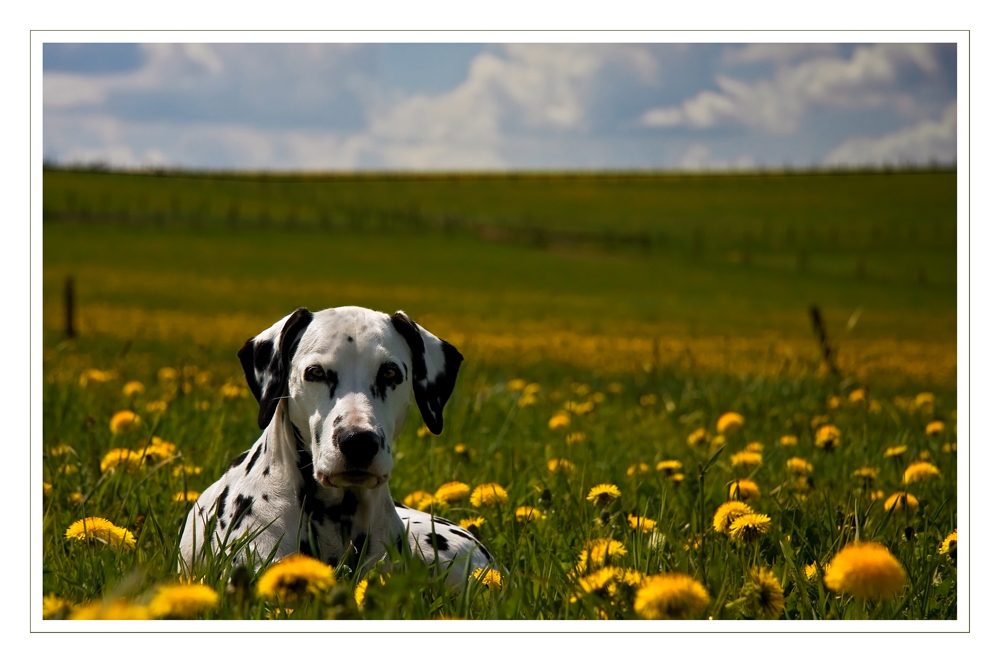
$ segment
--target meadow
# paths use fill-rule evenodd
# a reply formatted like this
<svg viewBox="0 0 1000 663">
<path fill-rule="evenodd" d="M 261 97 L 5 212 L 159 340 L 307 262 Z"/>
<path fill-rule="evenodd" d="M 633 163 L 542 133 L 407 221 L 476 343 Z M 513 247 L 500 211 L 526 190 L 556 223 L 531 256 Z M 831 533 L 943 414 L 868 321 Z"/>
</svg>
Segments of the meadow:
<svg viewBox="0 0 1000 663">
<path fill-rule="evenodd" d="M 176 173 L 142 174 L 48 170 L 44 173 L 44 592 L 48 618 L 343 618 L 604 619 L 609 618 L 956 619 L 957 417 L 956 177 L 946 171 L 678 176 L 271 176 Z M 264 591 L 267 581 L 221 557 L 189 585 L 175 573 L 178 532 L 193 492 L 206 488 L 256 437 L 256 408 L 234 354 L 244 341 L 300 305 L 316 309 L 350 304 L 406 313 L 466 356 L 441 437 L 425 433 L 415 408 L 394 450 L 393 497 L 472 525 L 506 569 L 502 577 L 475 577 L 455 596 L 404 559 L 363 579 L 343 564 L 304 596 L 279 598 Z M 468 492 L 488 482 L 503 486 L 506 501 L 474 507 Z M 76 337 L 65 338 L 64 297 L 67 276 L 74 280 Z M 104 517 L 115 526 L 97 534 L 66 530 L 85 517 Z M 820 309 L 832 354 L 825 358 L 808 313 Z M 111 421 L 121 410 L 139 415 L 134 427 Z"/>
</svg>

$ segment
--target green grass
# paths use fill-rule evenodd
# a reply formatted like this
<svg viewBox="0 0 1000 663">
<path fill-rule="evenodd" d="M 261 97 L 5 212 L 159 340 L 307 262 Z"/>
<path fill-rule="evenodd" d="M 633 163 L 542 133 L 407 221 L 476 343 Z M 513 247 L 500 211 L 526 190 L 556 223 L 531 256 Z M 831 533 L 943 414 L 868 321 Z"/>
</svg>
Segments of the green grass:
<svg viewBox="0 0 1000 663">
<path fill-rule="evenodd" d="M 454 503 L 441 514 L 453 520 L 483 515 L 482 538 L 509 572 L 499 593 L 474 583 L 454 596 L 404 560 L 381 581 L 372 576 L 361 608 L 351 598 L 357 574 L 342 565 L 334 591 L 296 605 L 289 618 L 430 618 L 444 616 L 508 619 L 636 618 L 633 588 L 602 596 L 583 592 L 574 569 L 586 541 L 611 536 L 629 550 L 616 564 L 647 573 L 682 571 L 704 583 L 711 601 L 700 616 L 727 619 L 758 617 L 743 595 L 750 569 L 760 564 L 773 570 L 784 591 L 784 619 L 855 618 L 956 619 L 958 601 L 954 558 L 936 551 L 957 520 L 955 434 L 956 387 L 953 368 L 924 380 L 912 365 L 956 363 L 955 174 L 945 173 L 786 176 L 561 178 L 445 177 L 207 178 L 45 171 L 43 473 L 52 490 L 45 500 L 42 591 L 78 604 L 119 596 L 144 605 L 160 585 L 176 580 L 176 546 L 186 507 L 173 494 L 207 487 L 258 436 L 253 398 L 226 399 L 220 387 L 243 380 L 235 352 L 243 341 L 298 306 L 360 305 L 389 311 L 401 308 L 441 336 L 464 335 L 466 357 L 441 437 L 420 436 L 417 409 L 395 447 L 394 498 L 452 481 L 502 483 L 511 497 L 506 507 L 489 511 Z M 904 565 L 908 579 L 902 594 L 882 603 L 837 596 L 803 574 L 806 563 L 824 563 L 854 538 L 883 542 Z M 615 352 L 560 363 L 558 333 L 691 342 L 719 339 L 686 361 L 670 354 L 606 364 Z M 712 530 L 712 513 L 726 499 L 729 481 L 750 474 L 764 493 L 753 508 L 770 516 L 774 528 L 756 545 L 738 544 Z M 222 601 L 206 618 L 260 618 L 281 606 L 255 596 L 256 577 L 234 573 L 229 556 L 220 556 L 205 574 Z M 819 304 L 838 349 L 900 356 L 869 376 L 824 377 L 806 312 Z M 727 353 L 731 342 L 783 338 L 799 355 L 794 371 L 721 370 L 705 353 Z M 99 462 L 111 447 L 141 448 L 154 434 L 177 444 L 179 457 L 135 471 L 102 473 Z M 135 533 L 135 551 L 82 546 L 63 537 L 67 526 L 86 516 L 103 516 Z M 887 517 L 882 502 L 902 486 L 902 471 L 923 452 L 943 476 L 909 486 L 921 503 L 916 515 Z M 687 444 L 688 435 L 731 410 L 747 419 L 719 455 Z M 552 334 L 551 353 L 525 360 L 482 339 Z M 78 339 L 62 340 L 62 294 L 66 276 L 76 279 Z M 548 419 L 570 401 L 581 403 L 602 392 L 591 413 L 572 415 L 569 430 L 550 430 Z M 629 475 L 629 466 L 680 459 L 685 479 L 672 483 L 654 471 Z M 828 453 L 812 444 L 819 415 L 842 430 L 841 445 Z M 144 418 L 140 431 L 113 437 L 107 422 L 120 409 L 133 409 Z M 759 468 L 733 469 L 729 457 L 753 440 L 765 444 Z M 623 497 L 606 509 L 585 500 L 592 485 L 616 483 Z M 537 403 L 521 407 L 507 383 L 516 377 L 541 385 Z M 784 467 L 791 456 L 806 458 L 815 468 L 810 485 L 799 485 Z M 115 379 L 82 387 L 78 379 L 89 368 L 116 371 Z M 848 404 L 847 396 L 865 382 L 878 408 Z M 628 514 L 657 520 L 657 537 L 630 529 Z M 865 486 L 851 473 L 863 465 L 881 469 L 875 485 Z M 531 505 L 546 518 L 518 524 L 513 509 Z M 566 475 L 549 472 L 547 460 L 566 457 L 576 468 Z M 156 373 L 168 365 L 187 375 L 179 383 L 161 382 Z M 121 387 L 132 379 L 145 384 L 144 393 L 126 398 Z M 945 422 L 945 434 L 931 438 L 923 430 L 932 419 Z M 916 409 L 913 396 L 933 390 L 935 405 Z M 161 416 L 147 411 L 146 404 L 159 398 L 170 404 Z M 201 467 L 201 474 L 173 476 L 183 463 Z M 902 458 L 883 458 L 886 448 L 907 445 Z M 799 436 L 795 448 L 777 444 L 787 433 Z M 585 433 L 584 443 L 567 444 L 569 432 Z"/>
</svg>

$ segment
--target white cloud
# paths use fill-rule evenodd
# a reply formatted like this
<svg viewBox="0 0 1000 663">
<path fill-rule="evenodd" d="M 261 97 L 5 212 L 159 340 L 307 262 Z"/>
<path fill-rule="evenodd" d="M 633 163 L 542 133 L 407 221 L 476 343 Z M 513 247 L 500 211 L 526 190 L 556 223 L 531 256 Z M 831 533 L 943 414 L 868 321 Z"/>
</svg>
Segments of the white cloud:
<svg viewBox="0 0 1000 663">
<path fill-rule="evenodd" d="M 746 64 L 762 62 L 770 62 L 784 65 L 801 58 L 816 55 L 835 55 L 837 50 L 835 44 L 817 44 L 807 43 L 791 44 L 753 43 L 738 49 L 726 51 L 723 57 L 723 62 Z"/>
<path fill-rule="evenodd" d="M 713 158 L 710 149 L 702 143 L 695 143 L 690 145 L 674 166 L 682 170 L 696 171 L 727 170 L 725 171 L 753 169 L 757 164 L 750 155 L 743 155 L 734 159 L 723 159 Z"/>
<path fill-rule="evenodd" d="M 924 164 L 934 161 L 941 163 L 953 163 L 957 155 L 957 125 L 956 104 L 952 103 L 945 110 L 939 119 L 923 121 L 877 138 L 859 137 L 849 139 L 830 152 L 824 160 L 824 164 L 834 166 L 879 165 L 888 163 L 897 164 Z"/>
<path fill-rule="evenodd" d="M 833 57 L 817 57 L 793 66 L 780 68 L 772 79 L 748 83 L 721 74 L 715 81 L 720 91 L 704 91 L 676 106 L 649 110 L 641 117 L 641 123 L 650 127 L 679 127 L 707 128 L 726 122 L 734 122 L 776 134 L 789 134 L 794 132 L 802 118 L 812 109 L 818 107 L 858 108 L 894 104 L 912 109 L 913 102 L 901 93 L 892 91 L 892 86 L 903 66 L 914 65 L 926 73 L 934 72 L 937 66 L 932 45 L 924 44 L 882 44 L 857 47 L 849 59 Z"/>
</svg>

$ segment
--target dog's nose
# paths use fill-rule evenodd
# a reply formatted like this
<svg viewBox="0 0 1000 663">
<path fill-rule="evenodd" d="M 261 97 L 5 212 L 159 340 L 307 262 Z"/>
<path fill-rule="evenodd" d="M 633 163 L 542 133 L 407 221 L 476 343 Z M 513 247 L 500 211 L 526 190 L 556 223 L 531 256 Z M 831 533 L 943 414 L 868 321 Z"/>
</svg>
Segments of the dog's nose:
<svg viewBox="0 0 1000 663">
<path fill-rule="evenodd" d="M 359 468 L 368 466 L 378 451 L 380 439 L 374 432 L 366 431 L 350 433 L 340 441 L 340 450 L 349 464 Z"/>
</svg>

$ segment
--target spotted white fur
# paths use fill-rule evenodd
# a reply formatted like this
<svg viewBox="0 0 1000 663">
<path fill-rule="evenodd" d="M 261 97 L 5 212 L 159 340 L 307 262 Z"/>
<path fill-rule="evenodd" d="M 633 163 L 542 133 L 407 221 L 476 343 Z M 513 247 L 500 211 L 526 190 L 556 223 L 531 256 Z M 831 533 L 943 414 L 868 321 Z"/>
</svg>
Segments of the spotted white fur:
<svg viewBox="0 0 1000 663">
<path fill-rule="evenodd" d="M 399 311 L 394 316 L 358 307 L 342 307 L 315 312 L 299 309 L 250 340 L 238 353 L 251 390 L 260 404 L 258 422 L 263 432 L 253 446 L 235 459 L 223 476 L 200 495 L 187 517 L 181 539 L 179 567 L 184 572 L 194 572 L 205 559 L 206 543 L 211 550 L 235 549 L 253 568 L 296 552 L 304 552 L 334 565 L 343 560 L 366 571 L 392 547 L 401 550 L 404 537 L 413 556 L 435 566 L 453 586 L 465 582 L 469 570 L 494 567 L 491 554 L 470 532 L 446 520 L 394 503 L 387 484 L 393 468 L 392 446 L 406 422 L 411 390 L 429 430 L 439 434 L 443 425 L 443 409 L 453 389 L 462 356 L 454 347 L 426 331 Z"/>
</svg>

